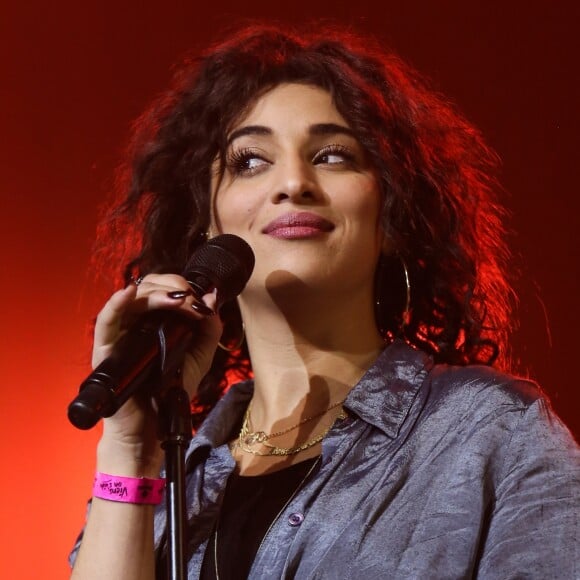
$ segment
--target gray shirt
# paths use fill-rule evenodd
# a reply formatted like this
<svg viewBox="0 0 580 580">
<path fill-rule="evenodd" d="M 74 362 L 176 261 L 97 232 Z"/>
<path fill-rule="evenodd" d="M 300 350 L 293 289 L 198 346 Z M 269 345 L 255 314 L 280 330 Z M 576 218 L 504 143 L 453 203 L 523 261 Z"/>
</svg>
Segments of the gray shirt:
<svg viewBox="0 0 580 580">
<path fill-rule="evenodd" d="M 253 579 L 356 579 L 559 578 L 578 579 L 578 502 L 580 454 L 575 441 L 534 384 L 481 366 L 454 367 L 434 364 L 428 356 L 397 340 L 385 350 L 350 393 L 344 405 L 349 417 L 337 421 L 323 441 L 320 468 L 299 489 L 272 524 L 259 549 L 249 576 Z M 191 533 L 188 578 L 198 578 L 206 546 L 216 521 L 228 476 L 235 466 L 226 443 L 236 435 L 253 389 L 251 381 L 234 386 L 215 408 L 191 442 L 187 457 L 208 456 L 189 471 L 187 479 L 188 515 Z M 162 505 L 156 512 L 156 541 L 159 546 L 164 530 L 164 510 Z"/>
</svg>

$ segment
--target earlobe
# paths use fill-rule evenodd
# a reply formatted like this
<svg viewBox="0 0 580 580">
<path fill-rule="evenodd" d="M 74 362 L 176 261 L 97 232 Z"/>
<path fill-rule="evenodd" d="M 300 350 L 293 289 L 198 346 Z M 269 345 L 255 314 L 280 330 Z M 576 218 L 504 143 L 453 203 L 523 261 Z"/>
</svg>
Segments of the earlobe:
<svg viewBox="0 0 580 580">
<path fill-rule="evenodd" d="M 206 233 L 206 237 L 208 240 L 213 238 L 221 234 L 221 230 L 216 222 L 212 219 L 207 229 Z"/>
<path fill-rule="evenodd" d="M 222 233 L 220 224 L 218 218 L 216 214 L 215 202 L 215 198 L 214 198 L 212 210 L 210 214 L 209 223 L 207 227 L 206 234 L 208 240 Z"/>
</svg>

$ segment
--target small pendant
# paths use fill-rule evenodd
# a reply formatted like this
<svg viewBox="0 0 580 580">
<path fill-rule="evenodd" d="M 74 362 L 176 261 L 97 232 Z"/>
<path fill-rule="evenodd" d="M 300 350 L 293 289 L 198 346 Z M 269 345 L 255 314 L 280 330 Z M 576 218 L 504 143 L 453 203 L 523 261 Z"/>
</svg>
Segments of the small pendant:
<svg viewBox="0 0 580 580">
<path fill-rule="evenodd" d="M 267 435 L 262 431 L 250 433 L 245 436 L 243 440 L 244 444 L 249 446 L 253 445 L 257 443 L 261 443 L 267 439 Z"/>
</svg>

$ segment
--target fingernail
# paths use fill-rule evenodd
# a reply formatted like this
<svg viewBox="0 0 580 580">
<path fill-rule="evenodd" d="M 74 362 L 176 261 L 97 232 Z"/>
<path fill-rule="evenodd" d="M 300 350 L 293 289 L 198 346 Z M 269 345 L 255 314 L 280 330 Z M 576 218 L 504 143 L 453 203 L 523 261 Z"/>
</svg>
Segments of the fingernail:
<svg viewBox="0 0 580 580">
<path fill-rule="evenodd" d="M 215 312 L 203 303 L 199 301 L 194 301 L 191 306 L 192 309 L 200 314 L 207 316 L 213 315 L 216 313 Z"/>
<path fill-rule="evenodd" d="M 167 296 L 172 299 L 182 299 L 186 297 L 191 294 L 192 294 L 192 292 L 188 290 L 189 291 L 175 291 L 167 292 Z"/>
</svg>

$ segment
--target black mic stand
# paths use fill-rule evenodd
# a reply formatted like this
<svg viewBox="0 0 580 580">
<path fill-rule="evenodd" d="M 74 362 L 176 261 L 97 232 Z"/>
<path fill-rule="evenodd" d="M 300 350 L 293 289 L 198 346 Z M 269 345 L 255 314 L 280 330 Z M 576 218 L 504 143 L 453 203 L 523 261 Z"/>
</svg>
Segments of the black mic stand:
<svg viewBox="0 0 580 580">
<path fill-rule="evenodd" d="M 180 379 L 178 384 L 174 384 L 165 391 L 160 402 L 159 417 L 162 445 L 165 452 L 166 476 L 166 514 L 167 536 L 167 580 L 186 580 L 186 533 L 185 529 L 186 517 L 185 468 L 185 452 L 192 437 L 191 414 L 188 393 L 182 388 Z"/>
<path fill-rule="evenodd" d="M 158 434 L 165 452 L 166 484 L 167 567 L 167 580 L 186 580 L 186 520 L 185 452 L 192 438 L 191 412 L 189 396 L 183 387 L 183 380 L 181 368 L 187 342 L 183 341 L 177 344 L 177 352 L 171 350 L 171 360 L 168 365 L 168 346 L 167 339 L 163 327 L 159 327 L 157 335 L 159 341 L 160 363 L 159 373 L 161 390 L 161 395 L 158 399 L 159 407 L 158 422 Z M 176 371 L 176 355 L 181 361 Z"/>
</svg>

